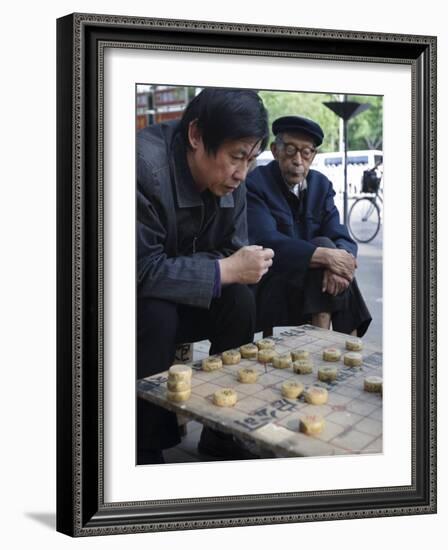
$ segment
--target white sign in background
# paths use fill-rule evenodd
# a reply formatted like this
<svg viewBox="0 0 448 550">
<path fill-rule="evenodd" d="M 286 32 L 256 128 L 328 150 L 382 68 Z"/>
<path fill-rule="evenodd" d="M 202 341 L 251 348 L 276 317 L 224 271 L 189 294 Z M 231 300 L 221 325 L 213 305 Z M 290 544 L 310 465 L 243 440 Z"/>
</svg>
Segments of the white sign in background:
<svg viewBox="0 0 448 550">
<path fill-rule="evenodd" d="M 105 396 L 105 454 L 104 485 L 106 502 L 201 497 L 409 485 L 411 480 L 411 208 L 411 69 L 404 65 L 359 63 L 170 52 L 142 50 L 105 49 L 105 355 L 104 368 Z M 383 291 L 384 303 L 383 335 L 384 357 L 384 451 L 382 455 L 286 459 L 135 467 L 135 120 L 135 83 L 160 83 L 196 86 L 230 86 L 263 89 L 380 95 L 384 95 L 384 149 L 388 186 L 385 191 Z"/>
</svg>

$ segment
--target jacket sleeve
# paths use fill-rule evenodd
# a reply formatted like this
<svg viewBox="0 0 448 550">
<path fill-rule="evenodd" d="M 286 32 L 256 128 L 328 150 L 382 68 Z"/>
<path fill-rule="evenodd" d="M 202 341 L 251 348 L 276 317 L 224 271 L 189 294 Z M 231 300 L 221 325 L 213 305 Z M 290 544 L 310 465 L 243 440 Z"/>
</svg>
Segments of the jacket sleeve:
<svg viewBox="0 0 448 550">
<path fill-rule="evenodd" d="M 137 248 L 137 281 L 139 297 L 151 297 L 170 301 L 181 304 L 207 308 L 212 300 L 215 277 L 215 269 L 214 260 L 211 255 L 198 255 L 171 257 L 167 256 L 166 247 L 168 235 L 167 228 L 166 211 L 160 203 L 160 183 L 145 160 L 140 157 L 137 160 L 137 226 L 136 230 Z"/>
<path fill-rule="evenodd" d="M 260 187 L 256 181 L 251 181 L 247 189 L 247 209 L 249 236 L 250 243 L 273 249 L 275 254 L 272 269 L 276 271 L 290 271 L 292 270 L 304 273 L 308 270 L 310 261 L 314 252 L 317 247 L 305 240 L 294 238 L 284 234 L 278 230 L 276 221 L 269 208 L 265 198 L 259 188 Z"/>
<path fill-rule="evenodd" d="M 346 226 L 340 223 L 340 217 L 339 212 L 334 202 L 335 191 L 330 181 L 324 204 L 324 215 L 322 220 L 321 229 L 322 235 L 327 237 L 334 242 L 337 248 L 344 249 L 356 257 L 357 255 L 357 243 L 351 238 Z"/>
</svg>

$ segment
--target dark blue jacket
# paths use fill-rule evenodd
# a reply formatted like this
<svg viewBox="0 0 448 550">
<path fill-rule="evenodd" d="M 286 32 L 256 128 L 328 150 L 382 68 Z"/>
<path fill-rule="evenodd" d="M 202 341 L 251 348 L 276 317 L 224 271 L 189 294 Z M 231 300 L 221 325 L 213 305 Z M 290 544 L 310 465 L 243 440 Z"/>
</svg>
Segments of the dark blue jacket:
<svg viewBox="0 0 448 550">
<path fill-rule="evenodd" d="M 275 252 L 274 263 L 272 269 L 276 271 L 307 270 L 316 246 L 310 242 L 314 237 L 325 236 L 332 240 L 337 248 L 345 249 L 356 257 L 357 246 L 350 236 L 346 227 L 340 223 L 340 217 L 333 198 L 335 194 L 331 183 L 326 176 L 314 170 L 310 170 L 307 176 L 307 188 L 304 201 L 301 205 L 298 199 L 288 188 L 282 177 L 277 160 L 266 165 L 261 166 L 250 172 L 247 178 L 247 207 L 249 238 L 250 243 L 272 248 Z"/>
</svg>

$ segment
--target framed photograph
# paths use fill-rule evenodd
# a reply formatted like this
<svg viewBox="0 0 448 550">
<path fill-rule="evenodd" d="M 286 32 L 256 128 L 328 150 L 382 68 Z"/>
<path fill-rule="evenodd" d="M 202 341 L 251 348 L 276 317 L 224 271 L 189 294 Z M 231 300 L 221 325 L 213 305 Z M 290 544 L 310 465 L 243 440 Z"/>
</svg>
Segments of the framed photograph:
<svg viewBox="0 0 448 550">
<path fill-rule="evenodd" d="M 72 14 L 57 21 L 58 267 L 57 530 L 72 536 L 80 536 L 436 513 L 436 37 L 81 14 Z M 182 276 L 148 266 L 139 256 L 142 244 L 150 243 L 153 258 L 166 236 L 160 236 L 179 213 L 161 213 L 163 200 L 149 186 L 166 178 L 170 188 L 188 172 L 191 182 L 200 183 L 207 228 L 241 204 L 240 223 L 249 226 L 249 245 L 260 244 L 268 265 L 269 241 L 250 230 L 258 176 L 271 166 L 288 167 L 287 157 L 310 160 L 305 177 L 307 201 L 311 201 L 314 173 L 333 183 L 326 209 L 341 213 L 346 238 L 358 251 L 357 281 L 370 310 L 371 326 L 349 338 L 350 331 L 333 316 L 328 331 L 310 318 L 292 322 L 257 322 L 255 344 L 269 336 L 281 358 L 302 347 L 315 361 L 313 374 L 300 374 L 306 394 L 313 385 L 331 395 L 326 404 L 313 405 L 302 395 L 289 398 L 279 393 L 283 385 L 298 379 L 289 362 L 284 369 L 272 359 L 239 365 L 260 378 L 256 384 L 236 383 L 237 365 L 224 365 L 220 371 L 203 370 L 203 360 L 253 339 L 218 345 L 216 334 L 197 328 L 206 324 L 195 315 L 183 324 L 188 327 L 169 349 L 179 346 L 175 370 L 159 359 L 169 340 L 159 327 L 170 327 L 165 309 L 141 319 L 142 299 L 155 296 L 188 309 L 211 311 L 210 300 L 221 299 L 232 281 L 220 263 L 248 244 L 242 240 L 227 254 L 213 256 L 202 231 L 189 243 L 191 213 L 184 207 L 182 228 L 177 230 L 178 255 L 163 249 L 164 258 L 184 257 Z M 201 101 L 213 101 L 229 92 L 237 101 L 261 103 L 260 120 L 267 114 L 259 134 L 252 115 L 243 122 L 251 130 L 234 165 L 241 163 L 243 176 L 221 182 L 209 177 L 224 166 L 223 145 L 231 147 L 241 138 L 222 138 L 215 151 L 207 142 L 199 114 L 183 124 Z M 164 435 L 173 419 L 181 442 L 142 447 L 140 406 L 148 406 Z M 244 455 L 231 454 L 223 460 L 195 450 L 203 429 L 233 442 Z M 323 350 L 343 348 L 335 380 L 324 379 Z M 147 176 L 158 146 L 163 156 L 174 154 L 183 138 L 173 170 L 161 168 Z M 216 406 L 216 394 L 230 387 L 238 402 L 231 408 Z M 156 342 L 140 370 L 144 352 L 139 340 Z M 201 272 L 189 261 L 206 255 L 207 265 Z M 179 140 L 159 145 L 172 127 Z M 360 356 L 343 350 L 351 344 L 364 346 Z M 319 433 L 309 433 L 305 420 L 317 422 Z M 153 327 L 143 339 L 139 335 L 146 322 Z M 191 389 L 178 385 L 192 375 Z M 285 144 L 285 135 L 304 138 Z M 220 212 L 210 214 L 215 200 L 219 202 Z M 177 283 L 181 277 L 188 291 L 182 293 Z M 237 125 L 226 114 L 224 127 Z M 207 203 L 204 192 L 219 198 Z"/>
</svg>

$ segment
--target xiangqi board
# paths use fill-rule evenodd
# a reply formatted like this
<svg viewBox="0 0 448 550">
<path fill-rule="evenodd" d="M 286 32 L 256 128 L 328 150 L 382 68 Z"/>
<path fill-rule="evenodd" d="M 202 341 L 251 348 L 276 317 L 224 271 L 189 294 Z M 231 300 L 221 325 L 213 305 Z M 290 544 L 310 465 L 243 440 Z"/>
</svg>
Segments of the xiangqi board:
<svg viewBox="0 0 448 550">
<path fill-rule="evenodd" d="M 353 352 L 346 348 L 347 335 L 305 325 L 281 332 L 279 336 L 273 338 L 276 352 L 280 355 L 287 354 L 300 349 L 308 351 L 312 366 L 312 373 L 298 375 L 291 367 L 275 368 L 272 363 L 263 364 L 256 359 L 243 359 L 235 364 L 223 364 L 221 368 L 207 372 L 203 370 L 201 361 L 189 363 L 192 369 L 191 395 L 187 401 L 179 403 L 170 401 L 167 397 L 168 371 L 137 381 L 139 397 L 200 422 L 213 428 L 233 434 L 257 450 L 261 456 L 319 456 L 382 453 L 382 393 L 378 389 L 378 382 L 365 386 L 365 379 L 382 380 L 382 354 L 373 344 L 363 343 L 361 365 L 351 366 L 345 365 L 344 356 Z M 238 397 L 234 406 L 217 406 L 213 395 L 225 388 L 233 390 Z M 328 400 L 323 404 L 314 405 L 306 401 L 306 392 L 312 387 L 324 388 L 328 393 Z M 286 380 L 303 383 L 304 390 L 298 398 L 287 398 L 282 395 L 282 386 Z M 241 369 L 257 370 L 258 376 L 255 383 L 241 383 L 239 373 Z M 303 433 L 298 429 L 302 420 L 306 418 L 321 427 L 317 433 Z M 339 359 L 330 361 L 323 359 L 323 351 L 330 349 L 341 350 Z M 323 367 L 330 367 L 331 375 L 325 380 L 318 379 L 318 371 Z"/>
</svg>

